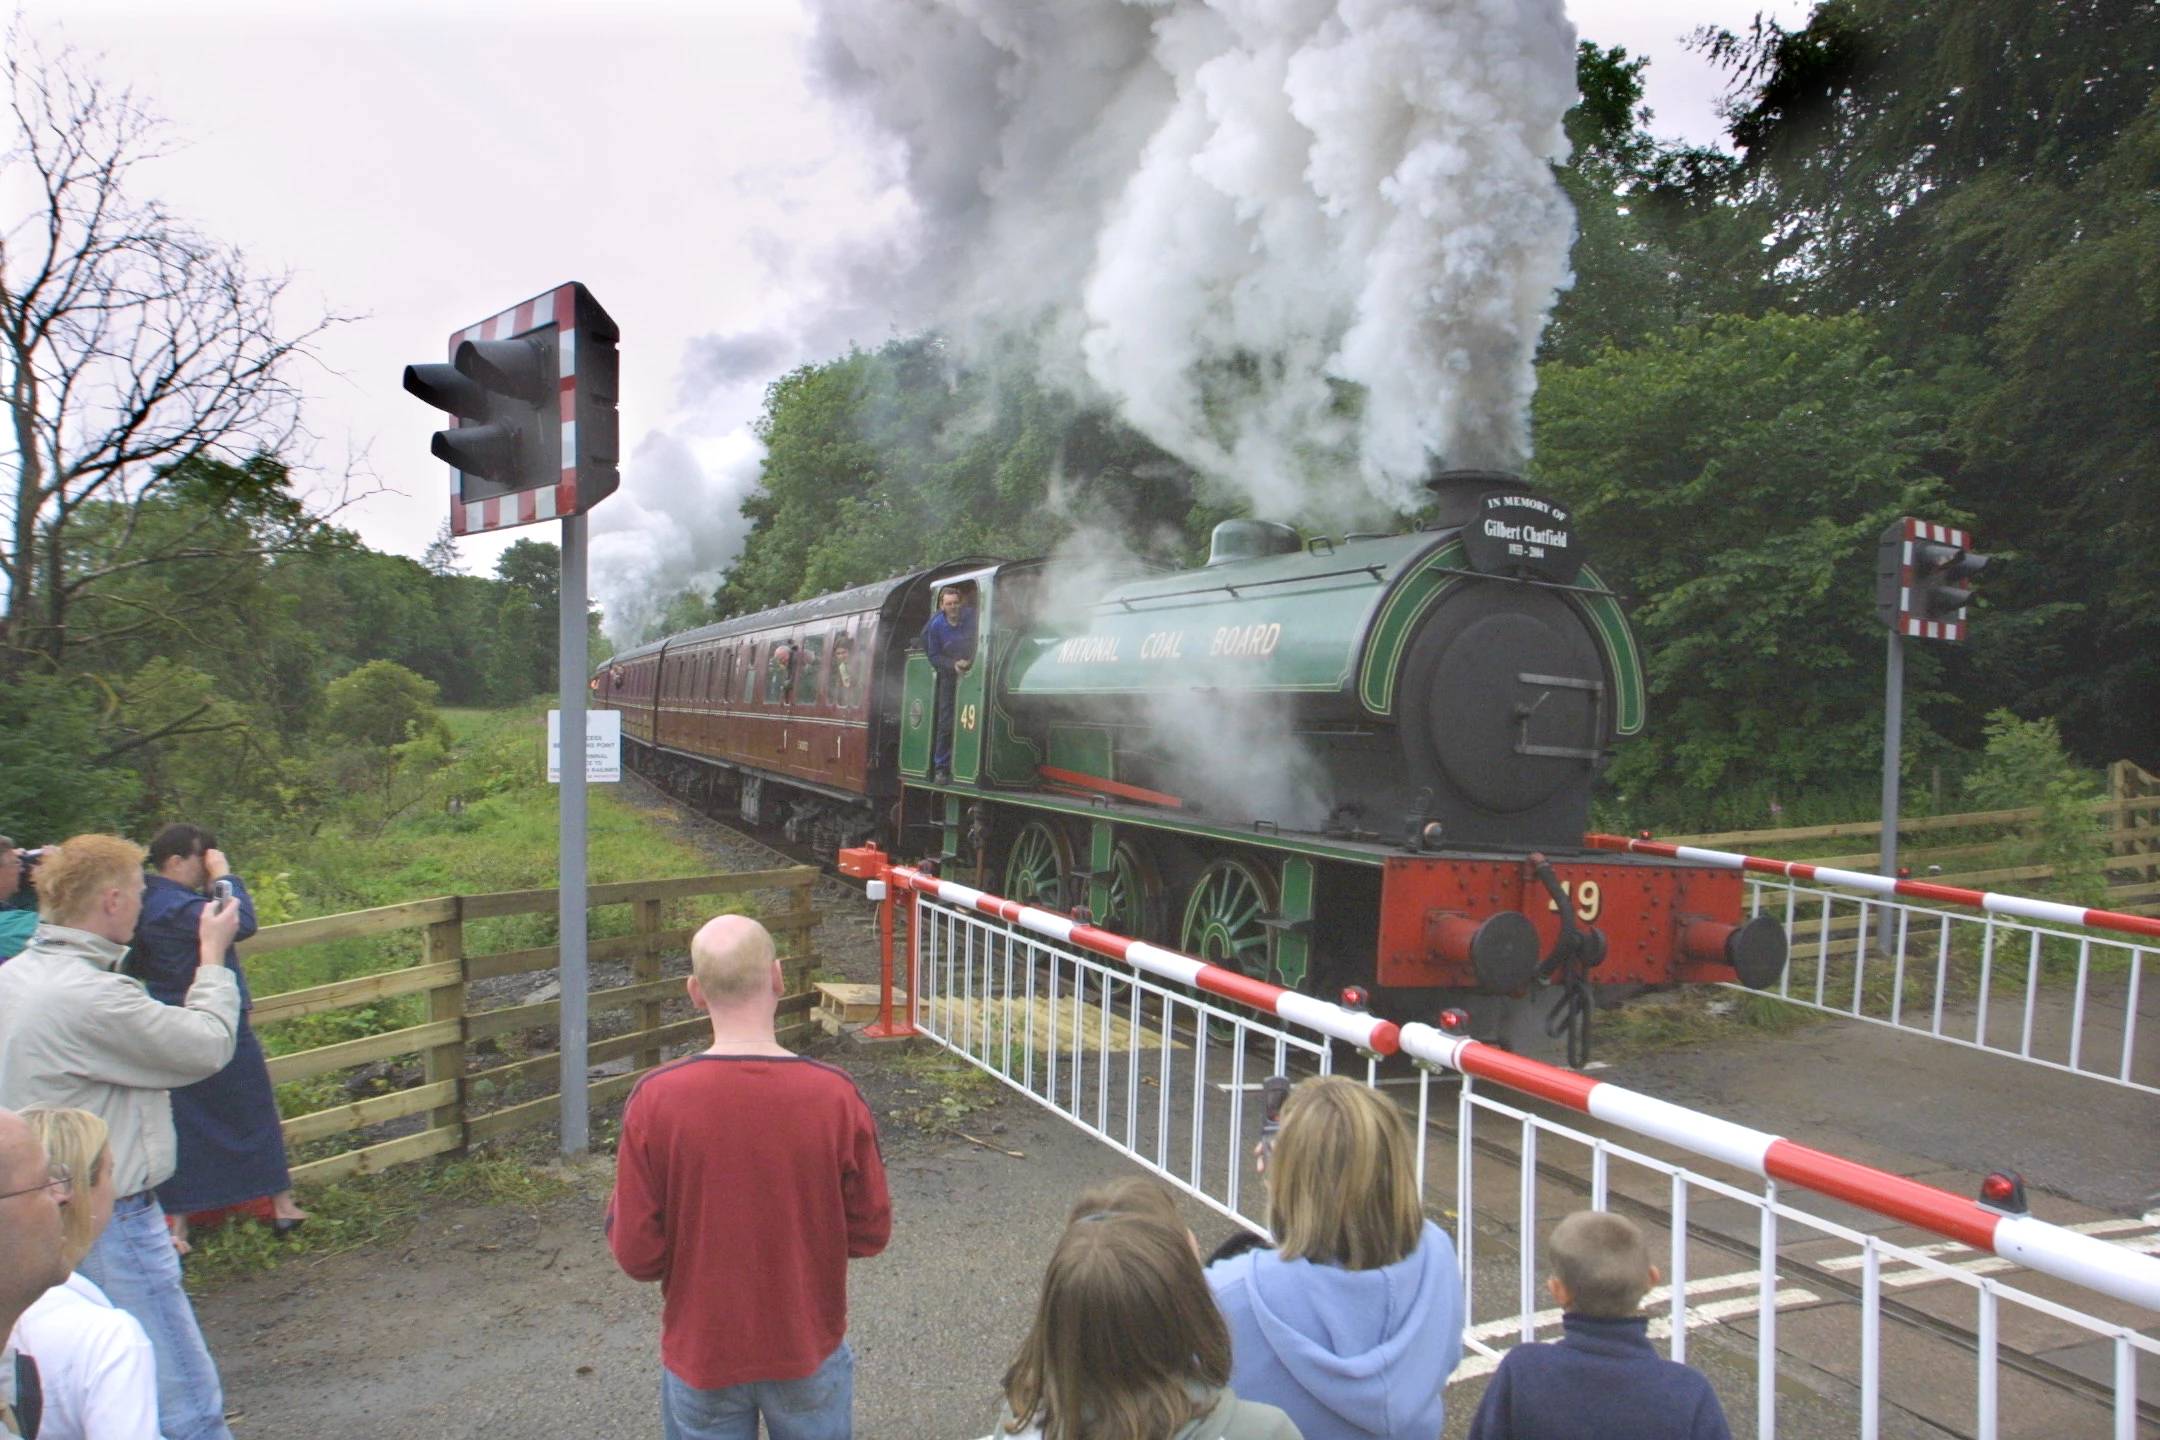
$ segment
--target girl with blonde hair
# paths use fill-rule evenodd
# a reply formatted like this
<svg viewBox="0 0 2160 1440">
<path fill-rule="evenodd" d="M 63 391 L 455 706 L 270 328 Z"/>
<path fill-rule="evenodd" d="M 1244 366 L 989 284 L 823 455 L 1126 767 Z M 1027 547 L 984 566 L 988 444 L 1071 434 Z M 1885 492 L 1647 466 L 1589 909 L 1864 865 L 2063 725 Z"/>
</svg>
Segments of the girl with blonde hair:
<svg viewBox="0 0 2160 1440">
<path fill-rule="evenodd" d="M 37 1361 L 43 1388 L 43 1417 L 39 1440 L 160 1440 L 156 1368 L 151 1342 L 135 1316 L 113 1306 L 98 1286 L 77 1272 L 66 1280 L 45 1293 L 17 1322 L 11 1339 L 15 1349 Z M 70 1191 L 62 1212 L 64 1262 L 72 1273 L 113 1217 L 114 1171 L 106 1122 L 86 1110 L 32 1108 L 21 1113 L 42 1141 L 49 1159 L 69 1172 Z"/>
<path fill-rule="evenodd" d="M 1151 1214 L 1094 1210 L 1071 1222 L 1050 1262 L 1033 1324 L 1005 1378 L 1006 1417 L 990 1440 L 1016 1436 L 1031 1440 L 1301 1440 L 1297 1430 L 1276 1407 L 1242 1400 L 1230 1389 L 1231 1342 L 1184 1227 Z"/>
<path fill-rule="evenodd" d="M 1432 1440 L 1443 1432 L 1443 1389 L 1462 1352 L 1463 1286 L 1452 1242 L 1421 1211 L 1413 1138 L 1401 1110 L 1383 1095 L 1343 1076 L 1308 1078 L 1291 1091 L 1265 1171 L 1269 1222 L 1277 1247 L 1250 1251 L 1212 1264 L 1206 1274 L 1227 1321 L 1234 1352 L 1233 1382 L 1240 1393 L 1282 1408 L 1308 1440 Z"/>
</svg>

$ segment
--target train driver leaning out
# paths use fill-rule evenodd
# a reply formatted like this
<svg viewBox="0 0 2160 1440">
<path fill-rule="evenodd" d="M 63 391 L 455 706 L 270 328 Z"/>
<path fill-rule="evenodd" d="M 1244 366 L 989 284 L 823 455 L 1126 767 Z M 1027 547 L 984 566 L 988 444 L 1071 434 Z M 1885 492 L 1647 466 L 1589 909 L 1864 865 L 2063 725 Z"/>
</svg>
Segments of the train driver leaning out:
<svg viewBox="0 0 2160 1440">
<path fill-rule="evenodd" d="M 938 783 L 950 782 L 954 732 L 956 688 L 959 678 L 972 668 L 976 651 L 976 611 L 971 602 L 972 586 L 948 585 L 940 589 L 938 613 L 930 619 L 923 634 L 925 652 L 937 675 L 933 741 L 933 780 Z"/>
</svg>

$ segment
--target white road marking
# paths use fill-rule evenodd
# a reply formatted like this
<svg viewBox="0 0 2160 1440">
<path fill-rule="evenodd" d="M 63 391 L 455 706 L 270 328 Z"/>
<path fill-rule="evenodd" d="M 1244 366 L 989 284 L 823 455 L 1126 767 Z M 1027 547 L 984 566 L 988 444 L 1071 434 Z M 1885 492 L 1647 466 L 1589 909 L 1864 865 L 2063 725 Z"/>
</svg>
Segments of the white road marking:
<svg viewBox="0 0 2160 1440">
<path fill-rule="evenodd" d="M 1730 1291 L 1749 1292 L 1687 1308 L 1688 1330 L 1755 1313 L 1759 1308 L 1760 1272 L 1748 1270 L 1690 1280 L 1685 1287 L 1688 1298 Z M 1519 1316 L 1483 1322 L 1466 1330 L 1463 1337 L 1470 1351 L 1449 1378 L 1449 1384 L 1493 1373 L 1507 1351 L 1487 1343 L 1520 1335 Z M 1650 1315 L 1648 1338 L 1657 1340 L 1670 1338 L 1670 1286 L 1660 1286 L 1645 1294 L 1641 1308 Z M 1907 1288 L 1952 1278 L 1933 1269 L 1913 1267 L 1883 1273 L 1883 1288 Z M 2154 1227 L 2152 1220 L 2110 1219 L 2065 1227 L 2085 1234 L 2105 1236 Z M 1972 1260 L 1953 1264 L 1951 1268 L 1974 1276 L 2014 1268 L 2014 1263 L 1996 1256 L 1981 1255 Z M 1948 1241 L 1900 1248 L 1928 1258 L 1976 1253 L 1962 1243 Z M 1780 1288 L 1775 1295 L 1778 1309 L 1822 1303 L 1822 1297 L 1798 1286 Z M 1831 1272 L 1856 1271 L 1865 1264 L 1862 1256 L 1855 1254 L 1810 1263 Z M 2160 1254 L 2160 1232 L 2118 1242 L 2128 1251 Z M 1538 1332 L 1559 1327 L 1563 1312 L 1554 1308 L 1535 1311 L 1532 1324 Z"/>
<path fill-rule="evenodd" d="M 1475 1343 L 1487 1333 L 1519 1334 L 1519 1321 L 1511 1320 L 1485 1323 L 1465 1333 L 1465 1341 L 1476 1346 L 1449 1376 L 1448 1384 L 1489 1374 L 1497 1369 L 1507 1351 Z M 1760 1304 L 1759 1294 L 1747 1294 L 1688 1308 L 1687 1327 L 1690 1331 L 1756 1313 Z M 1788 1287 L 1777 1290 L 1775 1299 L 1778 1310 L 1821 1303 L 1821 1297 L 1801 1287 Z M 1670 1338 L 1670 1315 L 1651 1315 L 1646 1336 L 1653 1341 Z M 1561 1312 L 1555 1309 L 1536 1312 L 1534 1319 L 1540 1330 L 1559 1326 Z M 1739 1278 L 1751 1286 L 1757 1283 L 1754 1271 L 1739 1276 L 1713 1277 L 1716 1284 Z M 1697 1287 L 1693 1281 L 1688 1288 L 1691 1295 Z M 1646 1309 L 1651 1302 L 1646 1295 Z"/>
</svg>

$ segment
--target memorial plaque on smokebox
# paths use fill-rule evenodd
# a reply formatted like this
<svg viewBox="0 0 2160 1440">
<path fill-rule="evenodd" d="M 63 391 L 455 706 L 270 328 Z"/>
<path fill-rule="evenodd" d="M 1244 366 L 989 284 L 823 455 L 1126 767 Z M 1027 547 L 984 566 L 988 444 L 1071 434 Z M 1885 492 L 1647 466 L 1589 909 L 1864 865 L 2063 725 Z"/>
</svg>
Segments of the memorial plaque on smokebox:
<svg viewBox="0 0 2160 1440">
<path fill-rule="evenodd" d="M 1477 499 L 1471 519 L 1460 532 L 1470 566 L 1482 573 L 1532 576 L 1562 584 L 1574 582 L 1582 564 L 1570 510 L 1545 497 L 1514 491 L 1488 491 Z"/>
</svg>

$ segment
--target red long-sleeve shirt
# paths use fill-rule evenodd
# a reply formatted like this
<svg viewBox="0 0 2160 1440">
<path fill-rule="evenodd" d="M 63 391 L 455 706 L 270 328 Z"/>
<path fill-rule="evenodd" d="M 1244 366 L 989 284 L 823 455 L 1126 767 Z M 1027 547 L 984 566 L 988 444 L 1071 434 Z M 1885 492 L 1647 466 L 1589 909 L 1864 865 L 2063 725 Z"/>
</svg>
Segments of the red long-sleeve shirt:
<svg viewBox="0 0 2160 1440">
<path fill-rule="evenodd" d="M 698 1390 L 809 1377 L 838 1347 L 846 1331 L 846 1261 L 880 1253 L 890 1235 L 890 1201 L 873 1118 L 846 1072 L 803 1058 L 697 1055 L 660 1068 L 638 1085 L 626 1107 L 607 1222 L 610 1245 L 621 1268 L 634 1279 L 661 1281 L 664 1295 L 662 1359 L 669 1372 Z"/>
</svg>

